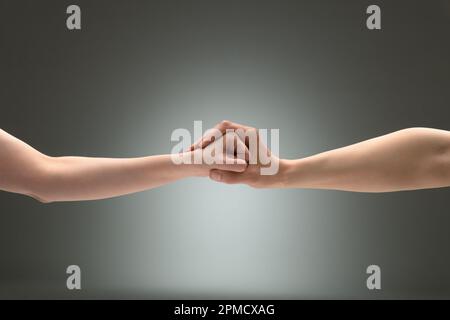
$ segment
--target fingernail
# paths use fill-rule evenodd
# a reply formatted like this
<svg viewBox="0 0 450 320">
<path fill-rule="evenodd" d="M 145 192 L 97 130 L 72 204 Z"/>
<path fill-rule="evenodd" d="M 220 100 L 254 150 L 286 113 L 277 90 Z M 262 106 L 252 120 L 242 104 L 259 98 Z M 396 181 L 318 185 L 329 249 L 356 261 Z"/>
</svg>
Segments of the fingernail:
<svg viewBox="0 0 450 320">
<path fill-rule="evenodd" d="M 221 174 L 218 172 L 213 172 L 215 171 L 211 172 L 210 176 L 211 178 L 212 179 L 216 181 L 220 181 L 221 179 Z"/>
</svg>

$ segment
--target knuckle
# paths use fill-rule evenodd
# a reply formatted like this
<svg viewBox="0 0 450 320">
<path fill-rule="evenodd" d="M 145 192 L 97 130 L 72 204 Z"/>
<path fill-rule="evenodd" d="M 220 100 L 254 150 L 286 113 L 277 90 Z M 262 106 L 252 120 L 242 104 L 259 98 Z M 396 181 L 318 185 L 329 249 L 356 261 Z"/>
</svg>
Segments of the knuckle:
<svg viewBox="0 0 450 320">
<path fill-rule="evenodd" d="M 223 120 L 220 122 L 220 126 L 225 127 L 225 128 L 230 126 L 231 125 L 231 121 L 227 120 Z"/>
</svg>

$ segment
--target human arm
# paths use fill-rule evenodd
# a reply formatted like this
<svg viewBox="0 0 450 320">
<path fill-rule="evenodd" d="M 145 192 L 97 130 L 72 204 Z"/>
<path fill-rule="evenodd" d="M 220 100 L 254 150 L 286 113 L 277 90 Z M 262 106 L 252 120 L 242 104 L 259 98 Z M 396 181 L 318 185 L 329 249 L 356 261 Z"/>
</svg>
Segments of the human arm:
<svg viewBox="0 0 450 320">
<path fill-rule="evenodd" d="M 443 187 L 450 186 L 450 132 L 441 130 L 426 128 L 409 128 L 378 137 L 345 147 L 329 151 L 299 160 L 286 160 L 283 165 L 284 183 L 285 187 L 304 188 L 331 189 L 362 192 L 386 192 Z"/>
<path fill-rule="evenodd" d="M 279 170 L 277 174 L 270 176 L 261 175 L 259 169 L 261 164 L 249 164 L 248 168 L 242 173 L 225 172 L 218 170 L 211 170 L 210 177 L 214 180 L 226 183 L 242 183 L 259 188 L 295 188 L 328 189 L 362 192 L 386 192 L 450 186 L 450 131 L 426 128 L 409 128 L 341 148 L 296 160 L 279 159 L 275 157 L 275 161 L 279 161 Z M 223 132 L 228 128 L 245 128 L 246 131 L 255 129 L 226 121 L 216 126 Z M 202 142 L 194 147 L 205 146 L 208 142 Z"/>
<path fill-rule="evenodd" d="M 172 155 L 160 155 L 136 158 L 121 159 L 117 158 L 63 157 L 54 157 L 48 156 L 38 151 L 27 144 L 0 129 L 0 189 L 6 191 L 28 195 L 42 202 L 89 200 L 108 198 L 141 191 L 157 187 L 184 178 L 198 176 L 207 176 L 212 168 L 241 171 L 245 169 L 246 165 L 245 161 L 236 160 L 234 164 L 175 164 L 172 160 Z M 202 150 L 196 150 L 182 154 L 186 157 L 193 157 L 194 153 Z"/>
</svg>

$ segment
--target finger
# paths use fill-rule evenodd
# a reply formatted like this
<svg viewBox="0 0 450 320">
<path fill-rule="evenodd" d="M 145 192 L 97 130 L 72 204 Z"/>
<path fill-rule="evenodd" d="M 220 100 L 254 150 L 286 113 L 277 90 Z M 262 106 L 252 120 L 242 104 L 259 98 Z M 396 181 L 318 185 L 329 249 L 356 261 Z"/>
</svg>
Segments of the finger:
<svg viewBox="0 0 450 320">
<path fill-rule="evenodd" d="M 215 143 L 221 143 L 223 147 L 223 151 L 224 155 L 227 155 L 244 160 L 248 162 L 249 158 L 249 150 L 245 144 L 236 133 L 230 132 L 218 138 L 213 139 Z M 208 148 L 213 148 L 216 146 L 213 144 L 209 144 L 202 149 L 208 150 Z"/>
<path fill-rule="evenodd" d="M 224 163 L 220 164 L 215 164 L 212 168 L 217 169 L 224 171 L 240 172 L 244 172 L 245 171 L 247 167 L 247 163 L 245 160 L 233 158 L 225 157 L 225 159 Z"/>
<path fill-rule="evenodd" d="M 242 183 L 242 174 L 240 173 L 228 171 L 216 170 L 211 170 L 209 175 L 211 180 L 228 184 L 235 184 Z"/>
<path fill-rule="evenodd" d="M 218 132 L 222 137 L 224 133 L 220 130 L 218 128 L 214 127 L 215 128 L 208 129 L 202 137 L 193 144 L 191 145 L 190 150 L 191 151 L 192 151 L 199 148 L 204 148 L 213 142 L 217 137 Z"/>
<path fill-rule="evenodd" d="M 251 127 L 236 123 L 226 120 L 224 120 L 214 126 L 214 130 L 215 129 L 219 130 L 222 134 L 222 135 L 226 133 L 226 130 L 231 129 L 233 130 L 242 129 L 246 131 L 254 128 Z M 190 150 L 192 151 L 198 148 L 203 148 L 210 144 L 212 142 L 211 139 L 211 133 L 206 132 L 204 136 L 198 141 L 192 145 L 191 146 Z"/>
<path fill-rule="evenodd" d="M 227 132 L 223 137 L 225 142 L 224 147 L 224 152 L 227 154 L 231 155 L 235 155 L 238 153 L 245 154 L 245 148 L 246 150 L 245 144 L 240 142 L 241 141 L 236 133 L 232 132 Z"/>
<path fill-rule="evenodd" d="M 226 120 L 223 120 L 214 127 L 219 130 L 223 133 L 225 133 L 227 129 L 234 129 L 232 130 L 242 129 L 247 130 L 252 129 L 252 127 L 244 125 Z"/>
<path fill-rule="evenodd" d="M 236 158 L 240 159 L 244 159 L 248 164 L 248 162 L 250 158 L 249 150 L 243 141 L 237 136 L 236 137 L 236 145 L 235 154 Z"/>
<path fill-rule="evenodd" d="M 189 151 L 194 151 L 194 150 L 199 148 L 203 148 L 210 144 L 210 143 L 214 141 L 215 137 L 214 130 L 213 132 L 214 127 L 213 129 L 208 129 L 202 137 L 201 137 L 188 148 Z"/>
</svg>

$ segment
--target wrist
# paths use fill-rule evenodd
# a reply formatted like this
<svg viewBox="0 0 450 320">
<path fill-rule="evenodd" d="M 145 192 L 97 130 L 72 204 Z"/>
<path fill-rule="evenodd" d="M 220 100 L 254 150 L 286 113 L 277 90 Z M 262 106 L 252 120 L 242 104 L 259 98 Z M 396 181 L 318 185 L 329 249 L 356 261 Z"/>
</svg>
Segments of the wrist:
<svg viewBox="0 0 450 320">
<path fill-rule="evenodd" d="M 182 172 L 184 176 L 189 177 L 201 177 L 209 175 L 209 168 L 202 163 L 203 158 L 199 157 L 199 151 L 201 157 L 201 148 L 193 151 L 186 151 L 176 155 L 172 155 L 172 159 L 177 168 Z"/>
<path fill-rule="evenodd" d="M 292 160 L 282 159 L 276 159 L 278 162 L 278 170 L 276 173 L 269 175 L 263 175 L 259 169 L 258 172 L 259 177 L 257 185 L 264 188 L 285 188 L 289 187 L 288 182 L 292 164 Z M 274 161 L 276 160 L 271 160 Z"/>
<path fill-rule="evenodd" d="M 289 187 L 289 179 L 290 173 L 292 170 L 293 165 L 294 165 L 292 160 L 286 159 L 279 159 L 279 170 L 277 174 L 275 176 L 276 182 L 276 186 L 280 188 L 285 188 Z"/>
<path fill-rule="evenodd" d="M 280 159 L 280 162 L 279 173 L 277 174 L 278 178 L 277 184 L 278 184 L 280 188 L 290 188 L 294 186 L 295 178 L 298 172 L 301 165 L 301 159 L 292 160 L 290 159 Z"/>
</svg>

